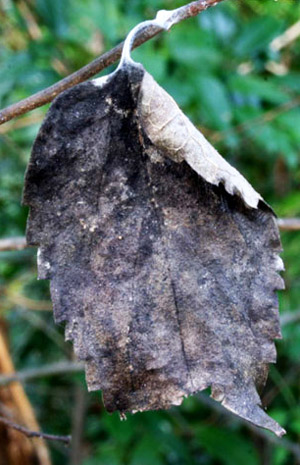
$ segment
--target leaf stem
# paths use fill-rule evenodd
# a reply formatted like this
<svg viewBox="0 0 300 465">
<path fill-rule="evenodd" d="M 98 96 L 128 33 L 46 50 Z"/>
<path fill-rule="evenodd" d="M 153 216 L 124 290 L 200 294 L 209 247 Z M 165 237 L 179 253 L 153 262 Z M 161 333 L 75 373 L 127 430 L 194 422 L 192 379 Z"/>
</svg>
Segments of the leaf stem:
<svg viewBox="0 0 300 465">
<path fill-rule="evenodd" d="M 52 101 L 54 98 L 65 90 L 87 80 L 117 61 L 121 57 L 124 41 L 117 46 L 112 49 L 82 68 L 51 86 L 34 94 L 29 97 L 7 107 L 0 111 L 0 125 L 16 117 L 24 114 L 34 109 L 42 106 Z M 168 24 L 167 28 L 174 24 L 186 19 L 197 15 L 208 8 L 216 5 L 225 0 L 197 0 L 172 11 L 170 17 L 170 25 Z M 158 26 L 155 27 L 151 26 L 142 29 L 137 35 L 134 41 L 133 48 L 137 47 L 151 39 L 164 29 Z"/>
</svg>

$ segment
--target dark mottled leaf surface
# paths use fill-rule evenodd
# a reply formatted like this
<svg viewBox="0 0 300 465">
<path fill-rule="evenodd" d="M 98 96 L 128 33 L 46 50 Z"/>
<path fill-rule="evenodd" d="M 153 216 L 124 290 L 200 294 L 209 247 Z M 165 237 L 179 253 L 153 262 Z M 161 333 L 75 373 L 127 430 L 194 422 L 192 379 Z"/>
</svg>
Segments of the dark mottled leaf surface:
<svg viewBox="0 0 300 465">
<path fill-rule="evenodd" d="M 79 85 L 61 95 L 52 105 L 36 140 L 27 173 L 23 202 L 31 207 L 26 237 L 29 243 L 39 245 L 39 278 L 51 280 L 51 291 L 56 322 L 66 322 L 66 336 L 73 341 L 77 356 L 86 362 L 87 380 L 90 391 L 101 389 L 107 410 L 131 411 L 164 408 L 181 403 L 182 397 L 212 386 L 212 396 L 230 410 L 256 424 L 270 429 L 280 436 L 285 431 L 261 409 L 257 390 L 265 384 L 269 363 L 275 362 L 276 356 L 273 339 L 280 337 L 276 291 L 283 286 L 277 271 L 281 268 L 278 254 L 281 248 L 277 227 L 272 211 L 260 200 L 257 208 L 247 208 L 240 197 L 228 194 L 222 186 L 214 186 L 203 179 L 184 161 L 177 163 L 162 153 L 158 155 L 140 124 L 138 103 L 144 72 L 140 66 L 120 71 L 100 89 L 91 82 Z"/>
</svg>

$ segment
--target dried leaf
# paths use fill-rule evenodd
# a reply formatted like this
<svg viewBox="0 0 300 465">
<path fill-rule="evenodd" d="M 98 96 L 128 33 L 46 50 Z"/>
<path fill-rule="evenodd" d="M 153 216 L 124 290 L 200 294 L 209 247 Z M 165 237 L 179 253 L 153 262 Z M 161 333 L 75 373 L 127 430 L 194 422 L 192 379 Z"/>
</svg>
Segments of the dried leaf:
<svg viewBox="0 0 300 465">
<path fill-rule="evenodd" d="M 264 386 L 269 363 L 275 363 L 276 355 L 273 339 L 280 337 L 276 290 L 283 287 L 278 271 L 282 269 L 280 240 L 273 213 L 243 177 L 226 162 L 195 129 L 170 98 L 140 66 L 131 66 L 120 70 L 97 87 L 93 82 L 81 84 L 64 93 L 54 101 L 35 142 L 26 177 L 24 203 L 30 207 L 27 235 L 28 244 L 39 245 L 39 279 L 51 279 L 51 290 L 56 323 L 66 322 L 66 337 L 73 341 L 77 356 L 86 362 L 87 381 L 90 390 L 102 389 L 106 409 L 121 412 L 165 408 L 180 404 L 183 397 L 211 386 L 213 397 L 239 416 L 282 435 L 285 431 L 261 409 L 257 388 Z"/>
<path fill-rule="evenodd" d="M 253 188 L 245 178 L 223 158 L 196 128 L 185 115 L 181 112 L 176 103 L 155 81 L 149 73 L 145 72 L 141 89 L 141 95 L 138 108 L 140 119 L 140 123 L 149 138 L 156 148 L 163 151 L 163 154 L 178 162 L 186 161 L 190 167 L 211 184 L 217 185 L 223 183 L 228 193 L 240 195 L 248 207 L 257 208 L 259 201 L 263 199 Z"/>
</svg>

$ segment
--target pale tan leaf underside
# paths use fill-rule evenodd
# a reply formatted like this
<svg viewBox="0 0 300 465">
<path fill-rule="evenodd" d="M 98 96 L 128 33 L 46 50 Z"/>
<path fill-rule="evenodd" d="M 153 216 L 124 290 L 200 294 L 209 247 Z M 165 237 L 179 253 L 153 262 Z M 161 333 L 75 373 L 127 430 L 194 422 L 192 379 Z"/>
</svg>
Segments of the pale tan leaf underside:
<svg viewBox="0 0 300 465">
<path fill-rule="evenodd" d="M 229 194 L 237 194 L 243 199 L 246 205 L 253 208 L 257 208 L 259 202 L 262 198 L 242 175 L 223 158 L 201 133 L 182 112 L 171 96 L 161 87 L 156 82 L 150 74 L 145 72 L 142 84 L 138 109 L 141 126 L 153 144 L 166 155 L 177 162 L 186 161 L 191 167 L 195 171 L 208 182 L 215 185 L 222 183 Z"/>
</svg>

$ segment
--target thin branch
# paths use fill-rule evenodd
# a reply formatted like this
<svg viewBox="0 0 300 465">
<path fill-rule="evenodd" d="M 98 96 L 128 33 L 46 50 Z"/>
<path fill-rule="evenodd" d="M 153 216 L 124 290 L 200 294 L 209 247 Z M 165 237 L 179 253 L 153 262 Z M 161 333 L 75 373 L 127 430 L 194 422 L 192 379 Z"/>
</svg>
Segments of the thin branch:
<svg viewBox="0 0 300 465">
<path fill-rule="evenodd" d="M 43 377 L 65 374 L 76 373 L 82 372 L 84 369 L 84 364 L 76 362 L 60 362 L 51 364 L 36 368 L 26 370 L 14 373 L 8 375 L 4 375 L 0 376 L 0 387 L 5 386 L 13 382 L 17 381 L 22 382 Z"/>
<path fill-rule="evenodd" d="M 81 465 L 83 460 L 83 441 L 84 425 L 86 416 L 87 404 L 87 392 L 85 388 L 80 384 L 76 384 L 74 391 L 74 405 L 73 416 L 72 439 L 72 448 L 70 454 L 70 465 Z"/>
<path fill-rule="evenodd" d="M 300 364 L 295 364 L 282 376 L 280 380 L 273 384 L 273 385 L 263 396 L 262 401 L 264 406 L 267 406 L 271 404 L 277 396 L 285 390 L 298 379 L 300 372 Z M 294 397 L 290 392 L 288 397 L 293 396 L 293 404 L 294 402 Z"/>
<path fill-rule="evenodd" d="M 277 52 L 281 50 L 283 48 L 290 44 L 297 39 L 300 35 L 300 21 L 297 21 L 297 22 L 287 29 L 284 33 L 277 37 L 271 42 L 270 46 L 271 50 Z"/>
<path fill-rule="evenodd" d="M 9 303 L 25 308 L 29 310 L 40 311 L 51 311 L 53 307 L 51 301 L 43 300 L 35 300 L 27 297 L 20 294 L 12 294 L 4 290 L 2 291 L 5 295 L 5 296 L 9 302 Z M 0 291 L 2 290 L 0 286 Z"/>
<path fill-rule="evenodd" d="M 38 431 L 34 431 L 27 429 L 27 428 L 15 423 L 8 419 L 2 416 L 0 416 L 0 422 L 8 427 L 20 432 L 29 438 L 41 438 L 52 441 L 59 441 L 69 445 L 71 441 L 71 436 L 66 436 L 54 435 L 45 433 Z"/>
<path fill-rule="evenodd" d="M 120 58 L 123 46 L 123 42 L 82 68 L 65 78 L 51 86 L 43 90 L 0 111 L 0 125 L 14 118 L 46 104 L 50 102 L 58 95 L 65 90 L 88 79 L 97 74 L 115 62 Z M 199 0 L 190 3 L 173 11 L 171 22 L 172 25 L 186 19 L 197 15 L 208 8 L 216 5 L 225 0 Z M 133 48 L 135 48 L 159 34 L 164 28 L 157 26 L 143 29 L 137 36 L 134 42 Z"/>
<path fill-rule="evenodd" d="M 4 135 L 12 131 L 30 126 L 34 125 L 35 124 L 41 124 L 41 123 L 44 118 L 44 114 L 41 110 L 37 110 L 37 111 L 23 117 L 23 118 L 12 121 L 4 125 L 0 126 L 0 135 Z"/>
<path fill-rule="evenodd" d="M 288 324 L 294 323 L 300 321 L 300 310 L 296 311 L 294 311 L 283 313 L 280 318 L 281 324 L 283 326 L 290 325 Z"/>
<path fill-rule="evenodd" d="M 22 250 L 28 247 L 25 237 L 11 237 L 13 238 L 8 238 L 0 239 L 0 252 L 17 250 Z"/>
<path fill-rule="evenodd" d="M 265 432 L 259 428 L 252 426 L 244 420 L 232 414 L 228 411 L 220 404 L 207 397 L 205 394 L 199 393 L 198 398 L 206 405 L 217 412 L 231 419 L 235 419 L 237 422 L 245 425 L 257 435 L 272 443 L 282 447 L 294 454 L 297 459 L 300 460 L 300 446 L 284 438 L 279 439 L 276 437 Z M 55 375 L 65 373 L 75 373 L 83 371 L 83 364 L 67 362 L 64 362 L 46 366 L 39 369 L 29 370 L 17 373 L 7 376 L 0 376 L 0 386 L 5 386 L 16 380 L 23 381 L 44 376 Z M 48 439 L 59 440 L 57 436 L 42 434 L 44 433 L 28 432 L 32 435 L 30 437 L 36 436 Z M 4 418 L 4 423 L 12 426 L 10 421 Z M 19 429 L 19 425 L 15 425 L 19 431 L 24 432 L 24 429 Z M 0 416 L 0 422 L 2 422 L 3 417 Z"/>
<path fill-rule="evenodd" d="M 27 246 L 25 237 L 19 237 L 15 238 L 0 239 L 0 252 L 7 251 L 21 250 L 30 246 Z M 285 219 L 279 219 L 277 220 L 280 231 L 300 231 L 300 218 L 287 218 Z"/>
<path fill-rule="evenodd" d="M 278 219 L 278 225 L 281 231 L 299 231 L 300 229 L 300 218 L 288 218 L 286 219 Z"/>
<path fill-rule="evenodd" d="M 18 9 L 26 24 L 28 33 L 31 39 L 34 40 L 38 40 L 42 38 L 42 32 L 34 16 L 30 10 L 30 9 L 24 0 L 20 0 L 17 5 L 16 5 Z"/>
<path fill-rule="evenodd" d="M 295 108 L 299 106 L 300 102 L 300 98 L 296 97 L 291 100 L 280 105 L 275 108 L 268 111 L 254 118 L 245 121 L 224 131 L 216 132 L 212 134 L 210 138 L 213 143 L 218 143 L 224 140 L 227 136 L 233 132 L 240 134 L 249 129 L 268 123 L 272 121 L 283 114 L 290 111 Z"/>
</svg>

